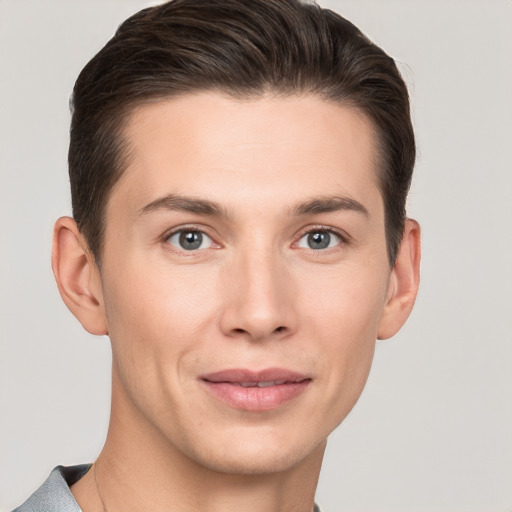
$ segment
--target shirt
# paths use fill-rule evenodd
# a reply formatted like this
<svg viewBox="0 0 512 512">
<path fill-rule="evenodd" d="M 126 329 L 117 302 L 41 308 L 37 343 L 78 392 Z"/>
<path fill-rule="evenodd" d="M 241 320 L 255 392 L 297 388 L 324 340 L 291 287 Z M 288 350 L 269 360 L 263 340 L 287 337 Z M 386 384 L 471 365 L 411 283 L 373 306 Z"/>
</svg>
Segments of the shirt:
<svg viewBox="0 0 512 512">
<path fill-rule="evenodd" d="M 73 495 L 70 490 L 70 486 L 74 484 L 87 473 L 92 464 L 85 464 L 83 465 L 71 466 L 67 467 L 63 466 L 57 466 L 40 488 L 35 491 L 24 503 L 11 512 L 82 512 Z M 313 512 L 321 512 L 317 504 L 315 504 Z"/>
<path fill-rule="evenodd" d="M 92 464 L 84 464 L 70 467 L 58 466 L 53 470 L 48 478 L 39 489 L 34 492 L 23 504 L 16 508 L 13 512 L 82 512 L 70 490 L 69 486 L 77 482 L 81 477 L 85 475 L 90 468 Z"/>
</svg>

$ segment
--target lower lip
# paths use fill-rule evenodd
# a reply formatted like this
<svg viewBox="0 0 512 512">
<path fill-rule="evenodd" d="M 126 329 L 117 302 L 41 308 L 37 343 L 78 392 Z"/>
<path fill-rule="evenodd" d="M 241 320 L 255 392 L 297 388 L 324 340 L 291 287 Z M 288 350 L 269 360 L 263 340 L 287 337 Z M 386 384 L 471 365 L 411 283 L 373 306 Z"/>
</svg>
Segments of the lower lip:
<svg viewBox="0 0 512 512">
<path fill-rule="evenodd" d="M 234 408 L 250 411 L 269 411 L 280 407 L 302 394 L 305 390 L 311 381 L 308 379 L 301 382 L 283 384 L 265 387 L 245 387 L 227 382 L 213 382 L 205 380 L 203 382 L 206 388 L 214 395 L 230 406 Z"/>
</svg>

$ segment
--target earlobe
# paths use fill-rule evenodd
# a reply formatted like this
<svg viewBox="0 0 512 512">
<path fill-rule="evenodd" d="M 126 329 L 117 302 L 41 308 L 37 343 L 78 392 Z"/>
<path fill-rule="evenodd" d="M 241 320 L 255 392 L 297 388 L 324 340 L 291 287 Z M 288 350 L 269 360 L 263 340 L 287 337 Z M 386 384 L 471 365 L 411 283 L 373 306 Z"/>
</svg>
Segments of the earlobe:
<svg viewBox="0 0 512 512">
<path fill-rule="evenodd" d="M 418 292 L 421 248 L 420 225 L 412 219 L 407 219 L 405 224 L 404 233 L 390 278 L 386 303 L 380 319 L 378 334 L 378 339 L 388 339 L 397 333 L 410 315 Z"/>
<path fill-rule="evenodd" d="M 98 335 L 109 334 L 104 309 L 100 274 L 92 254 L 88 251 L 86 242 L 79 231 L 75 221 L 69 217 L 63 217 L 58 219 L 54 227 L 52 261 L 52 268 L 60 294 L 67 307 L 80 322 L 85 329 L 92 334 Z"/>
</svg>

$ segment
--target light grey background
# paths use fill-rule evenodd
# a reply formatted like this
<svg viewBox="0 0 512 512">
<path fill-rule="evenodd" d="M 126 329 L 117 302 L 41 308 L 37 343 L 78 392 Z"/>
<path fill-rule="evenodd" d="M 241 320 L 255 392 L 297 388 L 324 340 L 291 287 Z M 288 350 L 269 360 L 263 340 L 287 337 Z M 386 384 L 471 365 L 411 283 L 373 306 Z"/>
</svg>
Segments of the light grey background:
<svg viewBox="0 0 512 512">
<path fill-rule="evenodd" d="M 503 512 L 512 510 L 512 49 L 512 2 L 505 0 L 385 0 L 328 0 L 321 2 L 348 17 L 399 61 L 401 69 L 410 86 L 419 153 L 408 213 L 420 221 L 423 228 L 422 286 L 415 311 L 402 332 L 391 341 L 379 342 L 370 381 L 358 405 L 330 440 L 317 498 L 327 511 L 376 512 Z M 108 339 L 88 336 L 60 301 L 50 270 L 50 246 L 53 220 L 70 212 L 66 163 L 69 95 L 78 72 L 127 16 L 152 2 L 140 0 L 0 0 L 0 512 L 6 512 L 26 498 L 56 465 L 92 461 L 102 446 L 108 421 L 110 356 Z"/>
</svg>

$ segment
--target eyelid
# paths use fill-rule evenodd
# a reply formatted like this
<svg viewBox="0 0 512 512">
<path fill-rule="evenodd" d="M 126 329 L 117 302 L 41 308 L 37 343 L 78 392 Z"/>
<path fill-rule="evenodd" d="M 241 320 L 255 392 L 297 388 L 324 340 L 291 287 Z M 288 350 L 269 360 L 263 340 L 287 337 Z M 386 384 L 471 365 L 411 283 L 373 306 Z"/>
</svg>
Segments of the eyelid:
<svg viewBox="0 0 512 512">
<path fill-rule="evenodd" d="M 172 247 L 172 250 L 176 251 L 180 253 L 185 253 L 189 256 L 207 249 L 202 249 L 192 250 L 188 251 L 184 249 L 180 249 L 177 247 L 169 243 L 169 239 L 173 236 L 177 234 L 185 231 L 198 232 L 210 239 L 212 243 L 212 247 L 207 248 L 218 248 L 222 246 L 217 242 L 216 243 L 215 237 L 210 234 L 208 229 L 203 226 L 200 226 L 191 224 L 187 224 L 174 227 L 165 232 L 161 237 L 161 241 L 168 247 Z"/>
<path fill-rule="evenodd" d="M 312 232 L 323 231 L 333 234 L 340 239 L 340 243 L 336 245 L 346 245 L 350 243 L 351 237 L 344 231 L 329 225 L 318 224 L 303 228 L 298 232 L 292 245 L 292 247 L 297 245 L 302 238 Z M 221 248 L 221 244 L 216 241 L 216 237 L 210 233 L 211 230 L 202 225 L 186 224 L 171 228 L 161 236 L 161 240 L 165 245 L 170 246 L 169 239 L 174 235 L 183 231 L 197 231 L 208 237 L 212 242 L 213 248 Z M 207 249 L 202 249 L 194 251 L 181 250 L 172 246 L 173 250 L 190 255 L 202 251 Z M 311 249 L 311 251 L 316 253 L 329 251 L 329 249 L 319 250 Z"/>
<path fill-rule="evenodd" d="M 293 245 L 295 246 L 303 237 L 311 233 L 320 231 L 327 232 L 336 236 L 340 239 L 340 245 L 346 245 L 350 243 L 351 237 L 345 232 L 341 230 L 330 225 L 312 225 L 314 226 L 309 226 L 300 230 L 296 237 L 296 240 Z M 314 253 L 325 252 L 334 249 L 333 247 L 329 249 L 320 250 L 310 249 L 310 250 L 316 252 Z"/>
</svg>

